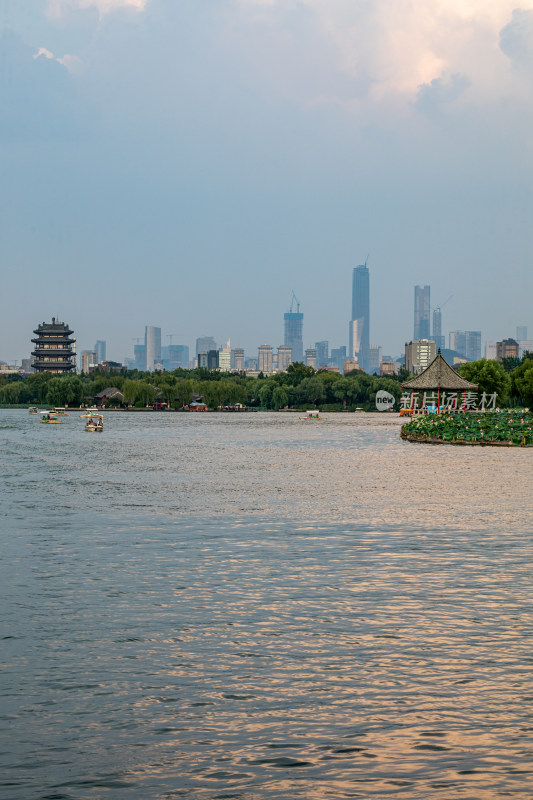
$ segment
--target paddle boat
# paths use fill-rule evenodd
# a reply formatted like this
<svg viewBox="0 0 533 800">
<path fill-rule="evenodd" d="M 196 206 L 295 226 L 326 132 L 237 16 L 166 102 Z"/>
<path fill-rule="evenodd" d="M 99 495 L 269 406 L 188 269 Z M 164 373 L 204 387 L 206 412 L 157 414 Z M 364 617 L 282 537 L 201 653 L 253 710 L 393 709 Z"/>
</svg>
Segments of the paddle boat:
<svg viewBox="0 0 533 800">
<path fill-rule="evenodd" d="M 87 408 L 80 416 L 80 417 L 85 418 L 89 418 L 93 416 L 94 415 L 99 413 L 98 409 L 95 407 L 90 407 L 92 408 Z"/>
<path fill-rule="evenodd" d="M 39 413 L 42 415 L 40 422 L 46 424 L 61 424 L 61 421 L 54 416 L 52 412 L 47 411 L 43 411 Z"/>
<path fill-rule="evenodd" d="M 85 430 L 88 432 L 103 432 L 103 415 L 99 414 L 94 414 L 89 418 L 88 418 L 85 424 Z"/>
<path fill-rule="evenodd" d="M 61 416 L 70 416 L 63 407 L 59 407 L 61 408 L 54 408 L 52 412 L 54 415 Z"/>
<path fill-rule="evenodd" d="M 305 412 L 306 416 L 298 418 L 301 420 L 308 421 L 317 421 L 319 420 L 324 421 L 326 418 L 321 417 L 318 409 L 314 409 L 312 410 L 308 410 Z"/>
<path fill-rule="evenodd" d="M 37 415 L 39 413 L 37 408 L 35 407 L 31 407 L 28 409 L 28 413 L 33 415 Z"/>
</svg>

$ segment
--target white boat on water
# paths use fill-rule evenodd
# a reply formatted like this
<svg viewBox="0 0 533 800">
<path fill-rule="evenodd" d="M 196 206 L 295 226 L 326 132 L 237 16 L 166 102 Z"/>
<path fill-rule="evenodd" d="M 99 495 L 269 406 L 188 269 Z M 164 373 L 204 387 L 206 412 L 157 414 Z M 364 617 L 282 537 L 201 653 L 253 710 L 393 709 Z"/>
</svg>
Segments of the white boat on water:
<svg viewBox="0 0 533 800">
<path fill-rule="evenodd" d="M 85 424 L 85 431 L 90 432 L 103 432 L 103 415 L 99 414 L 92 414 L 87 420 Z"/>
<path fill-rule="evenodd" d="M 89 418 L 94 415 L 98 415 L 99 411 L 96 407 L 92 407 L 85 410 L 80 416 L 80 417 L 85 418 Z"/>
<path fill-rule="evenodd" d="M 312 410 L 306 410 L 306 417 L 300 417 L 299 420 L 310 421 L 320 421 L 318 420 L 324 421 L 326 418 L 320 416 L 320 412 L 317 408 Z"/>
</svg>

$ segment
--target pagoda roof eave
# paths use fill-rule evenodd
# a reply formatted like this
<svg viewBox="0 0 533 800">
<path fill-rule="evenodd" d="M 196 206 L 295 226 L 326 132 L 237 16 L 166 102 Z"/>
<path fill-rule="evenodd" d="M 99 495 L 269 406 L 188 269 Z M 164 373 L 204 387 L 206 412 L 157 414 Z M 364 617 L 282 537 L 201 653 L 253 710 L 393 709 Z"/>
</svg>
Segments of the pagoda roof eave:
<svg viewBox="0 0 533 800">
<path fill-rule="evenodd" d="M 434 359 L 424 371 L 402 385 L 403 389 L 421 390 L 440 389 L 451 391 L 470 390 L 476 390 L 478 387 L 458 374 L 446 361 L 441 354 L 440 349 Z"/>
</svg>

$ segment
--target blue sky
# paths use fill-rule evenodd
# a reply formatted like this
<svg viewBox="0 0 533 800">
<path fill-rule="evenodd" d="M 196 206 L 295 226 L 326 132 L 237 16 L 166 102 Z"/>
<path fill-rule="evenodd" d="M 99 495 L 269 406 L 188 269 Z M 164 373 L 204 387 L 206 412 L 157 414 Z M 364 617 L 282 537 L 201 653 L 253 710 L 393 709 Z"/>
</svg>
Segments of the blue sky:
<svg viewBox="0 0 533 800">
<path fill-rule="evenodd" d="M 304 345 L 327 338 L 332 346 L 347 343 L 352 268 L 371 254 L 371 341 L 395 356 L 413 333 L 413 285 L 430 283 L 434 305 L 454 295 L 443 311 L 443 329 L 479 329 L 489 341 L 515 335 L 515 325 L 526 324 L 533 335 L 532 170 L 533 3 L 516 0 L 104 0 L 4 0 L 0 4 L 0 248 L 3 306 L 0 322 L 0 358 L 9 361 L 29 355 L 31 331 L 37 323 L 57 315 L 74 326 L 80 351 L 106 338 L 110 357 L 122 360 L 148 324 L 158 325 L 177 342 L 193 345 L 196 336 L 209 335 L 253 352 L 260 343 L 282 344 L 283 318 L 294 288 L 304 312 Z"/>
</svg>

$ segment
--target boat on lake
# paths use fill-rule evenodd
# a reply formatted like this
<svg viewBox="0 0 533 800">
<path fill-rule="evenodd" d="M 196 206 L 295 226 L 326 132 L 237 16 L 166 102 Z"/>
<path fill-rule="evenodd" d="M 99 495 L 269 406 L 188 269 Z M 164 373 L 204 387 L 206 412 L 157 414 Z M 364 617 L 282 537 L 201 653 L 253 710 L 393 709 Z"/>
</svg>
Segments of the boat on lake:
<svg viewBox="0 0 533 800">
<path fill-rule="evenodd" d="M 40 412 L 42 416 L 40 422 L 44 424 L 61 424 L 61 422 L 52 412 L 44 411 L 45 412 Z"/>
<path fill-rule="evenodd" d="M 30 407 L 28 410 L 28 413 L 33 415 L 37 415 L 39 412 L 38 413 L 38 408 L 34 407 Z"/>
<path fill-rule="evenodd" d="M 317 421 L 319 420 L 324 421 L 326 418 L 321 417 L 319 409 L 314 409 L 312 410 L 308 410 L 305 412 L 306 416 L 298 418 L 301 420 L 308 421 Z"/>
<path fill-rule="evenodd" d="M 98 409 L 95 407 L 90 407 L 92 408 L 87 408 L 80 416 L 80 417 L 85 418 L 89 418 L 94 415 L 99 413 Z"/>
<path fill-rule="evenodd" d="M 54 408 L 52 412 L 54 415 L 59 416 L 70 416 L 70 414 L 68 414 L 64 408 Z"/>
<path fill-rule="evenodd" d="M 85 424 L 85 431 L 90 432 L 103 432 L 103 415 L 99 414 L 92 414 L 87 420 Z"/>
</svg>

